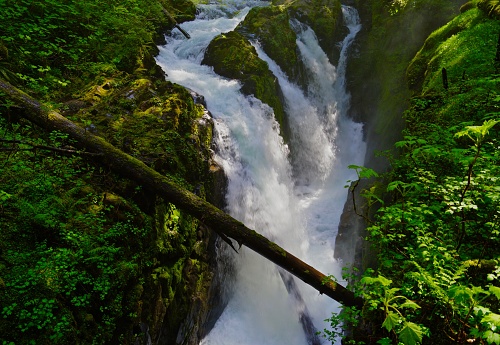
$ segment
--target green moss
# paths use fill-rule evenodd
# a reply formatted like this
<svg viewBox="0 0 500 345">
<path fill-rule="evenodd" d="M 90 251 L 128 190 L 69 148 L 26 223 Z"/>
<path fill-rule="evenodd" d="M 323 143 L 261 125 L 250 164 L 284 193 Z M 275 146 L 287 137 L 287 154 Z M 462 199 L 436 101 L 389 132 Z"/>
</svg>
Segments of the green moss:
<svg viewBox="0 0 500 345">
<path fill-rule="evenodd" d="M 419 91 L 429 80 L 428 69 L 433 69 L 434 77 L 436 72 L 436 66 L 440 65 L 441 56 L 448 53 L 449 49 L 458 51 L 459 45 L 464 45 L 464 38 L 470 38 L 479 33 L 488 35 L 492 35 L 488 28 L 476 27 L 478 23 L 485 22 L 486 19 L 483 13 L 476 8 L 465 12 L 455 18 L 447 24 L 433 32 L 426 40 L 423 46 L 413 59 L 410 64 L 407 70 L 407 77 L 409 85 L 412 90 Z M 482 55 L 484 48 L 484 44 L 480 47 L 476 47 L 481 51 L 477 52 Z M 470 54 L 470 52 L 464 51 L 461 55 Z M 474 31 L 468 31 L 471 27 L 475 27 Z M 460 66 L 458 59 L 454 64 Z M 491 22 L 490 20 L 488 26 L 491 27 Z M 460 55 L 455 57 L 460 60 Z M 460 34 L 465 31 L 465 34 Z"/>
<path fill-rule="evenodd" d="M 209 118 L 202 119 L 205 110 L 201 105 L 195 104 L 192 96 L 184 87 L 165 81 L 154 81 L 149 78 L 117 75 L 119 76 L 103 76 L 97 85 L 90 85 L 80 98 L 93 106 L 80 110 L 73 118 L 91 131 L 101 136 L 124 151 L 140 159 L 158 171 L 171 176 L 185 186 L 196 185 L 208 178 L 208 173 L 212 128 L 213 124 Z"/>
<path fill-rule="evenodd" d="M 231 32 L 222 34 L 214 38 L 207 48 L 204 58 L 203 63 L 214 67 L 214 71 L 219 74 L 226 77 L 240 80 L 242 84 L 242 92 L 248 95 L 253 95 L 273 108 L 276 119 L 279 123 L 283 132 L 286 132 L 286 127 L 284 110 L 280 95 L 281 91 L 278 83 L 276 79 L 269 69 L 267 63 L 259 59 L 256 50 L 248 41 L 245 37 L 238 32 L 233 31 Z"/>
<path fill-rule="evenodd" d="M 256 7 L 251 10 L 236 30 L 249 38 L 258 39 L 263 49 L 281 68 L 289 77 L 292 80 L 297 80 L 299 73 L 298 67 L 299 65 L 299 59 L 296 47 L 296 35 L 290 26 L 290 17 L 288 12 L 284 6 L 270 6 L 268 7 Z"/>
<path fill-rule="evenodd" d="M 455 125 L 465 121 L 482 121 L 489 113 L 498 112 L 499 108 L 498 96 L 500 88 L 500 80 L 497 75 L 495 63 L 498 33 L 500 26 L 500 22 L 488 18 L 476 7 L 461 14 L 444 26 L 431 34 L 412 62 L 407 71 L 411 84 L 415 89 L 415 96 L 409 109 L 406 113 L 407 130 L 414 135 L 419 135 L 433 130 L 431 126 L 436 125 L 444 127 Z M 447 70 L 448 84 L 448 90 L 443 89 L 442 68 Z"/>
<path fill-rule="evenodd" d="M 274 243 L 270 243 L 269 245 L 272 250 L 279 253 L 281 256 L 286 257 L 287 255 L 286 251 L 282 248 L 276 244 Z"/>
<path fill-rule="evenodd" d="M 337 0 L 322 0 L 311 2 L 304 0 L 295 1 L 285 0 L 277 0 L 272 3 L 278 5 L 287 6 L 290 16 L 297 19 L 311 27 L 314 31 L 322 48 L 329 56 L 335 48 L 336 43 L 340 38 L 342 19 L 341 2 Z"/>
<path fill-rule="evenodd" d="M 491 20 L 485 17 L 483 13 L 476 8 L 463 13 L 446 25 L 436 31 L 427 39 L 425 44 L 412 61 L 407 73 L 410 84 L 416 90 L 422 89 L 423 93 L 434 92 L 443 88 L 441 72 L 442 68 L 446 67 L 449 83 L 460 83 L 462 80 L 490 75 L 495 71 L 494 61 L 499 27 L 498 21 Z M 477 37 L 483 37 L 479 41 Z"/>
<path fill-rule="evenodd" d="M 160 0 L 159 2 L 164 6 L 175 19 L 179 23 L 186 21 L 191 21 L 195 19 L 196 10 L 196 6 L 192 1 L 186 0 Z"/>
</svg>

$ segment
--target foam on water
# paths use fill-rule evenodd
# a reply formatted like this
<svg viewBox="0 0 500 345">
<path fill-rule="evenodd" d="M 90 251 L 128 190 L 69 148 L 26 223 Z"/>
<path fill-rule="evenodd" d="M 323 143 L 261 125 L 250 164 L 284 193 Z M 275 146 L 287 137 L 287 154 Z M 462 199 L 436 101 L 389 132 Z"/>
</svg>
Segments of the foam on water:
<svg viewBox="0 0 500 345">
<path fill-rule="evenodd" d="M 234 217 L 278 243 L 286 249 L 326 274 L 338 274 L 339 266 L 333 258 L 334 241 L 340 216 L 348 192 L 343 188 L 346 180 L 356 177 L 346 167 L 350 164 L 361 164 L 364 151 L 361 126 L 345 118 L 348 96 L 341 84 L 345 68 L 336 68 L 330 64 L 311 29 L 300 25 L 297 43 L 303 60 L 309 71 L 309 88 L 306 93 L 287 79 L 276 64 L 257 46 L 261 58 L 265 60 L 279 80 L 284 93 L 291 126 L 290 148 L 283 141 L 271 108 L 258 100 L 241 94 L 239 82 L 217 76 L 210 67 L 201 65 L 204 51 L 211 39 L 220 33 L 233 30 L 249 11 L 249 7 L 258 3 L 235 2 L 201 6 L 196 21 L 181 24 L 192 37 L 189 41 L 175 30 L 160 51 L 157 61 L 167 73 L 169 80 L 183 85 L 204 96 L 215 123 L 214 138 L 218 145 L 217 158 L 228 177 L 227 211 Z M 276 344 L 305 345 L 307 341 L 299 321 L 298 309 L 293 299 L 288 293 L 275 265 L 243 247 L 238 255 L 234 255 L 236 270 L 232 297 L 210 334 L 202 341 L 202 345 L 272 345 Z M 328 327 L 323 321 L 338 307 L 334 302 L 303 283 L 298 282 L 299 289 L 318 330 Z"/>
</svg>

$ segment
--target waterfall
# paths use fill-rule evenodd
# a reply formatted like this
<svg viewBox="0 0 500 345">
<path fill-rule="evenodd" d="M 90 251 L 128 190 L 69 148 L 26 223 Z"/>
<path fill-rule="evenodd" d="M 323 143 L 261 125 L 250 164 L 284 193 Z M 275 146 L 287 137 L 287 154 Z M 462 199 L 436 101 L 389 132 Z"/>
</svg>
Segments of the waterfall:
<svg viewBox="0 0 500 345">
<path fill-rule="evenodd" d="M 228 176 L 227 210 L 232 216 L 275 241 L 289 251 L 325 273 L 338 275 L 339 266 L 333 258 L 334 241 L 340 216 L 347 193 L 343 187 L 346 180 L 356 177 L 346 167 L 350 164 L 361 164 L 364 151 L 361 126 L 344 117 L 346 106 L 341 100 L 348 97 L 341 83 L 346 68 L 332 66 L 319 46 L 312 30 L 306 27 L 299 30 L 298 42 L 303 61 L 310 71 L 310 88 L 307 95 L 285 77 L 278 67 L 255 43 L 261 58 L 266 60 L 282 86 L 291 127 L 291 139 L 288 145 L 284 143 L 271 108 L 253 97 L 246 97 L 239 92 L 240 83 L 217 76 L 210 67 L 201 65 L 204 50 L 212 38 L 220 33 L 233 30 L 248 12 L 250 7 L 263 2 L 247 3 L 232 2 L 224 5 L 202 5 L 195 21 L 181 24 L 193 37 L 188 41 L 178 32 L 167 38 L 167 44 L 161 47 L 157 61 L 172 81 L 185 86 L 204 96 L 215 123 L 214 137 L 218 147 L 217 160 Z M 328 327 L 323 322 L 337 307 L 333 301 L 298 280 L 296 284 L 303 303 L 299 305 L 287 288 L 275 265 L 244 247 L 234 257 L 236 275 L 231 297 L 224 311 L 212 330 L 202 342 L 203 345 L 308 344 L 298 316 L 307 307 L 317 330 Z"/>
</svg>

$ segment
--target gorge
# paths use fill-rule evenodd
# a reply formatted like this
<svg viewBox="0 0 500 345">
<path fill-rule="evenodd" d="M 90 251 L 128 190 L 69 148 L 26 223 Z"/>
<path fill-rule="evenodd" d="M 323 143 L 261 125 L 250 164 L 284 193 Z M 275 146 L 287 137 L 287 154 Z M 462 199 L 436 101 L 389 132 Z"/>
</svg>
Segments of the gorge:
<svg viewBox="0 0 500 345">
<path fill-rule="evenodd" d="M 169 80 L 185 86 L 203 96 L 215 123 L 216 158 L 228 177 L 226 201 L 228 213 L 252 228 L 261 229 L 266 236 L 320 270 L 339 277 L 341 265 L 334 260 L 333 250 L 340 214 L 346 198 L 345 182 L 356 176 L 346 167 L 351 164 L 362 164 L 365 149 L 362 139 L 362 126 L 348 119 L 349 97 L 345 90 L 345 74 L 348 49 L 360 27 L 359 18 L 353 8 L 344 6 L 342 10 L 345 24 L 349 31 L 341 46 L 338 66 L 334 67 L 319 45 L 315 34 L 308 26 L 293 19 L 293 27 L 297 34 L 297 48 L 306 72 L 304 90 L 288 78 L 278 65 L 266 54 L 257 42 L 252 42 L 260 59 L 266 62 L 278 82 L 283 98 L 289 137 L 287 144 L 280 135 L 280 125 L 276 122 L 272 109 L 252 96 L 240 94 L 241 83 L 220 77 L 208 66 L 201 64 L 207 45 L 217 35 L 225 35 L 240 23 L 253 5 L 265 6 L 263 3 L 235 3 L 200 5 L 197 20 L 183 24 L 183 28 L 192 34 L 189 40 L 175 32 L 160 49 L 157 61 L 165 71 Z M 338 306 L 304 285 L 297 283 L 302 298 L 296 302 L 289 294 L 276 268 L 243 247 L 237 255 L 224 256 L 234 267 L 234 282 L 229 286 L 227 306 L 212 330 L 200 344 L 292 344 L 321 343 L 318 338 L 307 340 L 298 321 L 302 312 L 311 316 L 317 330 L 322 330 L 322 322 Z"/>
<path fill-rule="evenodd" d="M 207 2 L 136 0 L 103 3 L 96 0 L 66 4 L 53 0 L 6 2 L 0 14 L 0 286 L 0 340 L 6 344 L 54 343 L 193 344 L 321 344 L 347 342 L 421 344 L 498 344 L 499 263 L 498 132 L 499 87 L 498 4 L 493 0 L 454 0 L 378 1 L 295 0 Z M 320 293 L 324 284 L 315 284 L 316 291 L 248 249 L 243 234 L 258 235 L 253 228 L 279 245 L 267 242 L 281 263 L 284 249 L 331 276 L 345 286 L 340 268 L 360 268 L 359 281 L 348 288 L 362 294 L 363 309 L 342 308 Z M 223 234 L 229 220 L 235 242 Z M 303 280 L 309 270 L 292 271 Z M 249 228 L 214 208 L 215 204 Z M 151 173 L 145 180 L 135 167 Z M 355 331 L 344 333 L 338 324 Z M 56 132 L 48 123 L 59 122 Z"/>
</svg>

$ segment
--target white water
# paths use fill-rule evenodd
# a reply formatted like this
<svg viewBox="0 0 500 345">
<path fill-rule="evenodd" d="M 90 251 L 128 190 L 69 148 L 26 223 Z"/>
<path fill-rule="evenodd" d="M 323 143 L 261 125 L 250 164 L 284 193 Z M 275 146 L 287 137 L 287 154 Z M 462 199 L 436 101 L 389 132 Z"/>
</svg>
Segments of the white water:
<svg viewBox="0 0 500 345">
<path fill-rule="evenodd" d="M 271 108 L 252 97 L 245 97 L 239 93 L 240 83 L 217 76 L 210 67 L 200 65 L 205 48 L 213 37 L 220 33 L 233 30 L 249 11 L 245 4 L 235 2 L 220 7 L 213 5 L 204 5 L 196 21 L 181 24 L 192 38 L 187 41 L 179 32 L 167 39 L 167 45 L 161 48 L 157 61 L 164 68 L 169 80 L 185 86 L 204 96 L 215 121 L 218 162 L 223 166 L 229 180 L 227 196 L 228 212 L 234 217 L 274 240 L 286 249 L 326 274 L 339 275 L 339 266 L 333 258 L 334 243 L 341 211 L 346 198 L 345 181 L 355 177 L 346 167 L 350 164 L 361 164 L 365 149 L 362 140 L 361 126 L 343 117 L 348 103 L 348 97 L 343 90 L 343 71 L 330 65 L 310 29 L 301 30 L 297 41 L 303 58 L 310 71 L 310 89 L 307 96 L 284 76 L 276 65 L 259 48 L 259 56 L 268 62 L 273 72 L 278 77 L 287 101 L 286 106 L 290 115 L 292 138 L 290 143 L 294 157 L 294 168 L 290 162 L 290 152 L 279 134 L 279 126 L 274 119 Z M 235 257 L 237 273 L 233 296 L 210 334 L 202 341 L 202 345 L 272 345 L 276 344 L 303 345 L 307 344 L 293 299 L 288 294 L 274 264 L 243 247 Z M 318 331 L 328 326 L 323 322 L 337 307 L 334 302 L 298 280 L 299 287 Z M 225 18 L 229 13 L 239 13 L 233 18 Z"/>
</svg>

